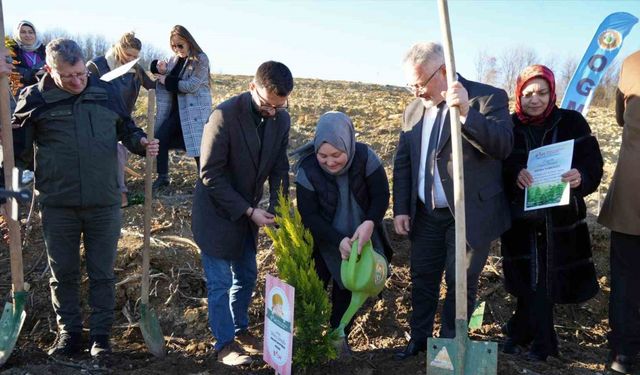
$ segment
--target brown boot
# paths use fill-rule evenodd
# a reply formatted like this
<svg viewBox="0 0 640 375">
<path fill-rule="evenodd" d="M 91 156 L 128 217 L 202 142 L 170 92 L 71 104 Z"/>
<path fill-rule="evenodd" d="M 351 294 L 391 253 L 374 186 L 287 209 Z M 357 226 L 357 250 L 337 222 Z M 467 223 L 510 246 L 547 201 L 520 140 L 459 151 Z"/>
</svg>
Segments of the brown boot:
<svg viewBox="0 0 640 375">
<path fill-rule="evenodd" d="M 217 357 L 217 361 L 229 366 L 235 366 L 246 365 L 250 364 L 252 360 L 237 342 L 234 341 L 227 345 L 218 352 Z"/>
<path fill-rule="evenodd" d="M 253 335 L 247 330 L 242 330 L 244 331 L 239 331 L 236 335 L 236 340 L 242 347 L 246 352 L 252 355 L 262 354 L 263 350 L 263 345 L 261 340 Z"/>
</svg>

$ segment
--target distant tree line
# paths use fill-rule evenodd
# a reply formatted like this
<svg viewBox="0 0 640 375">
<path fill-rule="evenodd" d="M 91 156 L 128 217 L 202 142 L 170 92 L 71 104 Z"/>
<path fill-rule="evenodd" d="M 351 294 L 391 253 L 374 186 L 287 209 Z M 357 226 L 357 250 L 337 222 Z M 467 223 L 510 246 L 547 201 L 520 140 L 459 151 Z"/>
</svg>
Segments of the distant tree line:
<svg viewBox="0 0 640 375">
<path fill-rule="evenodd" d="M 511 98 L 514 94 L 517 76 L 525 67 L 534 64 L 544 64 L 554 71 L 556 81 L 556 95 L 560 104 L 570 80 L 574 73 L 580 60 L 576 57 L 569 57 L 562 61 L 555 56 L 543 59 L 531 48 L 525 47 L 505 48 L 501 53 L 494 55 L 482 50 L 477 53 L 475 60 L 476 80 L 503 88 Z M 620 67 L 616 60 L 607 70 L 595 91 L 591 104 L 596 106 L 613 107 Z"/>
<path fill-rule="evenodd" d="M 505 48 L 500 54 L 492 54 L 481 49 L 477 54 L 474 60 L 476 80 L 502 88 L 512 97 L 514 93 L 517 75 L 528 65 L 543 63 L 554 71 L 556 79 L 556 92 L 559 104 L 579 62 L 578 57 L 570 57 L 560 61 L 555 55 L 542 60 L 534 49 L 526 47 L 516 47 L 514 48 Z M 96 34 L 78 34 L 74 35 L 65 30 L 59 29 L 42 31 L 39 36 L 45 44 L 53 39 L 63 37 L 76 41 L 81 48 L 87 61 L 95 57 L 103 55 L 118 40 L 107 40 L 104 36 Z M 593 96 L 592 105 L 613 107 L 620 66 L 616 60 L 607 70 Z M 141 39 L 143 47 L 140 53 L 140 64 L 147 69 L 152 60 L 164 57 L 166 53 Z"/>
<path fill-rule="evenodd" d="M 104 55 L 111 46 L 117 42 L 117 39 L 111 40 L 106 39 L 103 35 L 93 34 L 72 34 L 65 30 L 59 29 L 53 29 L 39 32 L 39 39 L 45 44 L 54 39 L 59 38 L 66 38 L 74 40 L 80 46 L 87 61 L 98 56 Z M 142 39 L 142 49 L 140 52 L 140 65 L 147 69 L 152 60 L 165 57 L 166 53 Z M 123 33 L 128 30 L 123 30 Z"/>
</svg>

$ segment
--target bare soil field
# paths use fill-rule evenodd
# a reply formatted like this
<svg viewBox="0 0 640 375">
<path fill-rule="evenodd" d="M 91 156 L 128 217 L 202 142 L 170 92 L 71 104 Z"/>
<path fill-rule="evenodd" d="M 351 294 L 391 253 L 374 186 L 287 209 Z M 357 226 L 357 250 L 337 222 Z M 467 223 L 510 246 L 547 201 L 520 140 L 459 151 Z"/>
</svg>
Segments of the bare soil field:
<svg viewBox="0 0 640 375">
<path fill-rule="evenodd" d="M 213 339 L 207 324 L 206 289 L 197 248 L 191 239 L 191 197 L 196 177 L 195 162 L 181 153 L 172 152 L 170 166 L 171 188 L 154 201 L 150 304 L 157 310 L 166 339 L 168 356 L 160 361 L 147 352 L 138 326 L 143 216 L 143 205 L 123 209 L 123 226 L 117 263 L 116 323 L 113 329 L 114 362 L 107 368 L 95 368 L 88 353 L 77 361 L 65 363 L 53 361 L 45 353 L 55 338 L 56 324 L 50 301 L 48 280 L 49 273 L 37 206 L 27 223 L 28 206 L 22 206 L 23 222 L 25 279 L 30 286 L 26 320 L 14 352 L 0 372 L 4 374 L 205 374 L 274 374 L 258 356 L 250 366 L 233 369 L 216 362 L 212 350 Z M 499 374 L 538 374 L 542 375 L 605 374 L 607 319 L 609 284 L 609 232 L 595 223 L 600 201 L 604 197 L 616 163 L 621 131 L 615 124 L 613 110 L 592 107 L 588 120 L 599 141 L 606 160 L 605 175 L 600 192 L 588 197 L 594 253 L 601 290 L 596 297 L 582 305 L 557 306 L 555 322 L 561 345 L 561 358 L 551 358 L 545 363 L 532 363 L 519 356 L 499 354 Z M 345 111 L 353 120 L 360 140 L 371 145 L 383 160 L 389 177 L 401 122 L 402 110 L 412 98 L 401 88 L 346 82 L 298 79 L 290 101 L 292 124 L 290 145 L 292 149 L 310 139 L 319 115 L 330 110 Z M 320 367 L 306 370 L 305 374 L 426 374 L 425 355 L 402 362 L 392 361 L 392 353 L 406 345 L 410 307 L 409 249 L 407 239 L 393 234 L 390 210 L 386 220 L 395 248 L 391 275 L 379 299 L 367 302 L 359 314 L 350 337 L 355 356 L 347 360 L 337 360 Z M 480 280 L 479 300 L 487 301 L 483 327 L 472 333 L 473 339 L 501 342 L 504 338 L 500 329 L 511 313 L 516 301 L 503 288 L 500 250 L 496 242 Z M 250 310 L 252 332 L 262 335 L 264 279 L 266 273 L 277 274 L 269 240 L 262 232 L 259 238 L 258 262 L 260 274 L 254 300 Z M 246 90 L 251 77 L 213 75 L 214 103 Z M 0 247 L 0 295 L 3 301 L 11 301 L 8 246 L 4 242 Z M 141 97 L 136 114 L 137 124 L 145 126 L 146 97 Z M 129 176 L 129 189 L 134 192 L 143 192 L 143 179 Z M 140 173 L 144 172 L 144 161 L 132 156 L 129 167 Z M 88 282 L 86 275 L 81 281 L 85 302 Z M 89 308 L 84 306 L 85 317 Z"/>
</svg>

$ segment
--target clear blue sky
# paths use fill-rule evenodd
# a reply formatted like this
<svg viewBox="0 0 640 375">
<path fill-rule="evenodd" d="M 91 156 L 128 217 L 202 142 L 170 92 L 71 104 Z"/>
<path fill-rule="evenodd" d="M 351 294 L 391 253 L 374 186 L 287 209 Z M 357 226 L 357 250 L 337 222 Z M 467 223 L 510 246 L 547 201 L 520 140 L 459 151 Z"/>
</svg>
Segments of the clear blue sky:
<svg viewBox="0 0 640 375">
<path fill-rule="evenodd" d="M 30 20 L 41 30 L 60 28 L 71 32 L 101 34 L 115 42 L 124 31 L 134 30 L 143 42 L 151 43 L 169 54 L 168 33 L 173 25 L 181 24 L 188 28 L 211 59 L 211 72 L 252 75 L 260 63 L 269 59 L 279 60 L 288 65 L 296 77 L 346 80 L 390 84 L 404 84 L 401 62 L 404 53 L 414 42 L 426 40 L 441 40 L 437 3 L 433 1 L 367 1 L 361 0 L 299 1 L 143 0 L 113 0 L 79 1 L 64 0 L 28 2 L 29 6 L 22 0 L 4 0 L 5 29 L 12 29 L 20 19 Z M 449 0 L 449 7 L 457 68 L 460 73 L 470 78 L 475 78 L 474 60 L 480 49 L 497 56 L 506 48 L 525 46 L 533 48 L 544 62 L 552 55 L 561 60 L 571 57 L 581 58 L 601 21 L 612 12 L 625 11 L 640 17 L 640 0 L 615 1 L 577 0 L 518 1 Z M 626 40 L 619 56 L 625 56 L 640 48 L 640 24 L 636 24 Z"/>
</svg>

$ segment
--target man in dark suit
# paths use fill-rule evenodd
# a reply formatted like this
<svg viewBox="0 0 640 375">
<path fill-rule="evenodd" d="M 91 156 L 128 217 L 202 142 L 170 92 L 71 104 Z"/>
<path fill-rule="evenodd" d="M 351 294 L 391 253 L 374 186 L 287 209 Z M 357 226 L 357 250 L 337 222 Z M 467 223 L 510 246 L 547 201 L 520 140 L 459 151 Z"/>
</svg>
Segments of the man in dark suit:
<svg viewBox="0 0 640 375">
<path fill-rule="evenodd" d="M 398 234 L 408 235 L 411 241 L 412 315 L 410 321 L 411 339 L 407 347 L 394 356 L 400 361 L 426 349 L 427 339 L 432 336 L 433 323 L 438 301 L 440 281 L 446 269 L 447 293 L 443 309 L 440 337 L 455 337 L 455 233 L 451 134 L 448 107 L 459 106 L 462 131 L 467 250 L 468 310 L 471 315 L 475 303 L 478 279 L 488 255 L 490 243 L 510 226 L 509 210 L 502 183 L 502 160 L 510 154 L 513 142 L 512 125 L 508 109 L 508 97 L 504 91 L 487 85 L 467 80 L 458 75 L 458 81 L 448 87 L 442 46 L 435 43 L 418 43 L 411 48 L 404 59 L 405 74 L 409 83 L 408 88 L 417 98 L 406 108 L 403 118 L 403 128 L 394 162 L 393 180 L 394 226 Z"/>
<path fill-rule="evenodd" d="M 218 355 L 218 360 L 228 365 L 248 364 L 251 360 L 247 354 L 259 354 L 262 345 L 248 332 L 248 311 L 257 276 L 256 255 L 256 240 L 259 227 L 274 224 L 273 212 L 280 189 L 288 191 L 288 175 L 289 165 L 286 153 L 290 126 L 290 117 L 287 111 L 288 96 L 293 88 L 293 79 L 290 71 L 283 63 L 268 61 L 259 67 L 248 92 L 233 97 L 220 104 L 212 113 L 205 127 L 201 147 L 201 168 L 194 195 L 192 222 L 194 238 L 201 251 L 203 267 L 207 282 L 210 329 L 216 338 L 215 349 Z M 263 193 L 263 185 L 268 178 L 270 189 L 270 207 L 266 210 L 258 207 Z"/>
</svg>

